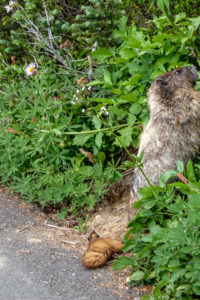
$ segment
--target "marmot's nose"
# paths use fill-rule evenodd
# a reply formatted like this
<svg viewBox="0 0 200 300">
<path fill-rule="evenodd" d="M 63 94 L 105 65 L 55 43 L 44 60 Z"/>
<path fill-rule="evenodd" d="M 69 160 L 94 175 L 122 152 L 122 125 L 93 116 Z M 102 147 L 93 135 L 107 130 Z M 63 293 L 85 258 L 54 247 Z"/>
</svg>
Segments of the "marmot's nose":
<svg viewBox="0 0 200 300">
<path fill-rule="evenodd" d="M 198 78 L 198 74 L 197 70 L 195 66 L 189 66 L 187 67 L 186 67 L 188 71 L 189 71 L 193 74 L 194 78 L 193 78 L 195 82 L 196 82 Z"/>
</svg>

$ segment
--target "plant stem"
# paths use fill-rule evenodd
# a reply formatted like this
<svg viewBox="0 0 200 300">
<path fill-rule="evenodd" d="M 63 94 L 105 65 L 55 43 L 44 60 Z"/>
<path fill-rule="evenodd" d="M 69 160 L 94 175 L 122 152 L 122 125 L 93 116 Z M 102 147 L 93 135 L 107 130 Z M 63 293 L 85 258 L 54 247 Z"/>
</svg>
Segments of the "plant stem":
<svg viewBox="0 0 200 300">
<path fill-rule="evenodd" d="M 149 185 L 152 189 L 156 192 L 153 186 L 148 178 L 141 167 L 139 165 L 137 162 L 137 161 L 130 152 L 124 145 L 122 141 L 120 139 L 115 133 L 112 129 L 112 127 L 109 128 L 111 129 L 109 129 L 118 141 L 122 146 L 126 152 L 135 164 L 137 168 L 138 168 Z M 96 109 L 91 103 L 92 102 L 88 102 L 86 98 L 86 100 L 90 107 L 91 105 L 91 107 L 98 116 L 98 111 Z M 102 116 L 99 116 L 104 125 L 109 126 L 108 123 L 104 120 Z"/>
<path fill-rule="evenodd" d="M 94 134 L 99 132 L 103 132 L 113 130 L 117 130 L 124 127 L 128 126 L 128 124 L 123 124 L 121 125 L 116 126 L 105 128 L 104 128 L 96 130 L 83 131 L 79 132 L 62 132 L 62 134 L 69 135 L 76 135 L 85 134 L 94 133 Z M 42 129 L 39 131 L 47 133 L 51 133 L 53 131 L 43 130 Z"/>
</svg>

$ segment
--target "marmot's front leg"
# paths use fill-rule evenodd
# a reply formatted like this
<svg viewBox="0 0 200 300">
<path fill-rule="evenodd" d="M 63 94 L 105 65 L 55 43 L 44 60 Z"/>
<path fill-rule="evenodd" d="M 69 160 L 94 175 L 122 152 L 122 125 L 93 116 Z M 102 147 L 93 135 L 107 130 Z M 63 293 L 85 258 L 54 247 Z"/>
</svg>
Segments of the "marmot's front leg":
<svg viewBox="0 0 200 300">
<path fill-rule="evenodd" d="M 137 196 L 136 197 L 131 189 L 130 194 L 130 198 L 128 206 L 128 222 L 130 222 L 135 216 L 137 212 L 137 210 L 133 208 L 133 204 L 138 201 Z"/>
</svg>

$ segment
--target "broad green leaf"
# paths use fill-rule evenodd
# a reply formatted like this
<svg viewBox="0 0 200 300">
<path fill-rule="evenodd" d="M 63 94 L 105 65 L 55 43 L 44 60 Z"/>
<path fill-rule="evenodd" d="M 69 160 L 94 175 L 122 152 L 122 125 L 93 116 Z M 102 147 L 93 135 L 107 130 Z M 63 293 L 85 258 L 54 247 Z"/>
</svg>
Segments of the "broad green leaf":
<svg viewBox="0 0 200 300">
<path fill-rule="evenodd" d="M 122 249 L 124 251 L 122 252 L 127 252 L 133 249 L 134 249 L 135 243 L 136 245 L 136 241 L 135 238 L 129 238 L 126 242 Z"/>
<path fill-rule="evenodd" d="M 55 128 L 52 130 L 57 136 L 60 136 L 62 134 L 61 131 Z"/>
<path fill-rule="evenodd" d="M 104 152 L 99 152 L 99 159 L 102 164 L 104 164 L 104 162 L 106 158 L 106 156 Z"/>
<path fill-rule="evenodd" d="M 127 119 L 128 123 L 128 126 L 131 127 L 133 126 L 136 120 L 136 116 L 134 114 L 130 113 L 128 116 L 128 121 Z"/>
<path fill-rule="evenodd" d="M 125 102 L 135 102 L 136 101 L 136 97 L 135 93 L 128 93 L 130 94 L 120 95 L 119 99 L 126 100 L 123 102 L 127 101 Z"/>
<path fill-rule="evenodd" d="M 197 210 L 200 205 L 200 193 L 195 192 L 190 194 L 189 193 L 188 198 L 189 200 L 187 204 L 186 204 L 188 208 L 192 209 L 193 207 L 193 209 L 196 208 Z"/>
<path fill-rule="evenodd" d="M 127 267 L 128 266 L 134 266 L 136 262 L 134 258 L 132 257 L 120 257 L 114 264 L 113 266 L 114 270 L 121 270 Z"/>
<path fill-rule="evenodd" d="M 153 239 L 153 235 L 152 234 L 149 234 L 145 235 L 145 236 L 141 238 L 141 240 L 147 243 L 151 243 Z M 151 246 L 152 248 L 152 245 Z M 149 251 L 148 252 L 149 254 Z"/>
<path fill-rule="evenodd" d="M 102 61 L 106 59 L 107 58 L 112 56 L 112 54 L 108 49 L 104 48 L 100 48 L 95 51 L 91 53 L 91 57 L 100 61 Z"/>
<path fill-rule="evenodd" d="M 152 251 L 153 247 L 153 244 L 149 243 L 151 242 L 150 234 L 149 237 L 147 239 L 148 245 L 143 248 L 139 253 L 137 253 L 138 258 L 142 259 L 143 258 L 148 257 Z M 143 242 L 143 239 L 142 240 Z"/>
<path fill-rule="evenodd" d="M 189 186 L 182 182 L 173 182 L 175 183 L 171 183 L 170 186 L 173 187 L 179 188 L 182 192 L 183 191 L 189 190 Z"/>
<path fill-rule="evenodd" d="M 102 133 L 104 132 L 99 132 L 95 137 L 95 142 L 98 148 L 100 148 L 102 144 L 102 138 L 104 134 Z"/>
<path fill-rule="evenodd" d="M 181 268 L 176 268 L 173 272 L 171 277 L 172 281 L 176 281 L 181 277 L 185 275 L 186 271 L 186 270 L 187 269 L 183 268 L 179 267 Z"/>
<path fill-rule="evenodd" d="M 67 210 L 66 208 L 62 208 L 62 209 L 57 215 L 60 220 L 64 220 L 66 218 Z"/>
<path fill-rule="evenodd" d="M 103 85 L 104 83 L 104 81 L 102 80 L 94 80 L 90 81 L 91 82 L 87 85 L 86 86 L 86 87 L 90 86 L 94 86 Z"/>
<path fill-rule="evenodd" d="M 127 85 L 129 85 L 134 86 L 137 82 L 138 84 L 138 82 L 142 76 L 141 74 L 135 74 L 135 75 L 131 77 L 129 81 L 128 80 Z"/>
<path fill-rule="evenodd" d="M 94 125 L 95 129 L 99 130 L 100 128 L 101 130 L 102 122 L 99 118 L 100 117 L 94 116 L 92 119 L 92 121 Z"/>
<path fill-rule="evenodd" d="M 158 243 L 160 243 L 168 239 L 169 234 L 169 230 L 166 228 L 161 228 L 154 234 L 153 241 L 153 242 L 157 244 Z"/>
<path fill-rule="evenodd" d="M 164 280 L 163 280 L 159 281 L 159 282 L 156 286 L 153 292 L 153 295 L 158 296 L 160 295 L 160 291 L 164 286 L 168 284 L 168 281 Z M 158 299 L 157 297 L 156 299 Z M 170 281 L 170 278 L 169 279 Z"/>
<path fill-rule="evenodd" d="M 129 277 L 131 281 L 132 280 L 137 281 L 142 279 L 143 278 L 145 273 L 142 271 L 137 271 L 135 272 Z"/>
<path fill-rule="evenodd" d="M 112 82 L 110 72 L 109 73 L 108 69 L 104 69 L 104 80 L 106 84 L 112 85 Z"/>
<path fill-rule="evenodd" d="M 182 175 L 184 172 L 184 165 L 182 161 L 178 160 L 177 163 L 177 169 Z"/>
<path fill-rule="evenodd" d="M 170 0 L 163 0 L 164 3 L 167 8 L 169 9 Z"/>
<path fill-rule="evenodd" d="M 157 5 L 160 10 L 164 11 L 164 1 L 162 0 L 157 0 Z"/>
<path fill-rule="evenodd" d="M 175 214 L 176 213 L 180 213 L 183 209 L 183 203 L 175 203 L 168 206 L 168 211 L 174 213 Z"/>
<path fill-rule="evenodd" d="M 159 9 L 161 9 L 164 14 L 165 12 L 165 6 L 168 10 L 169 8 L 169 0 L 157 0 L 157 5 Z"/>
<path fill-rule="evenodd" d="M 173 36 L 173 34 L 172 34 L 163 33 L 159 34 L 153 37 L 152 42 L 155 43 L 161 43 L 166 40 L 170 40 Z"/>
<path fill-rule="evenodd" d="M 124 48 L 120 49 L 119 53 L 122 58 L 126 59 L 130 59 L 136 56 L 137 55 L 135 50 L 130 48 Z"/>
<path fill-rule="evenodd" d="M 189 181 L 192 182 L 196 181 L 196 177 L 195 175 L 193 166 L 191 160 L 189 160 L 187 164 L 186 174 Z"/>
<path fill-rule="evenodd" d="M 174 243 L 174 246 L 179 244 L 181 245 L 185 245 L 183 244 L 187 242 L 186 241 L 185 228 L 181 225 L 177 227 L 172 229 L 169 234 L 169 237 L 172 243 Z"/>
<path fill-rule="evenodd" d="M 90 133 L 88 134 L 84 134 L 76 135 L 73 140 L 73 145 L 80 146 L 84 145 L 90 138 L 94 136 L 94 133 Z"/>
<path fill-rule="evenodd" d="M 127 24 L 126 26 L 128 18 L 129 17 L 123 16 L 122 16 L 119 21 L 118 24 L 119 30 L 125 32 L 127 28 Z"/>
<path fill-rule="evenodd" d="M 164 183 L 162 182 L 166 183 L 171 179 L 177 176 L 177 171 L 175 170 L 168 170 L 166 171 L 162 174 L 161 175 L 159 179 L 160 183 Z"/>
<path fill-rule="evenodd" d="M 181 13 L 177 15 L 174 16 L 174 20 L 176 24 L 186 18 L 186 15 L 184 11 L 183 13 Z"/>
<path fill-rule="evenodd" d="M 150 201 L 145 201 L 142 206 L 146 209 L 150 209 L 156 204 L 156 200 L 152 200 Z"/>
<path fill-rule="evenodd" d="M 190 18 L 190 20 L 195 30 L 198 29 L 198 28 L 200 24 L 200 17 L 196 17 L 198 18 Z"/>
<path fill-rule="evenodd" d="M 140 300 L 154 300 L 158 300 L 158 299 L 159 298 L 155 299 L 155 297 L 151 295 L 145 295 L 141 297 L 140 296 Z M 162 299 L 159 300 L 164 300 L 165 300 L 163 297 Z M 165 299 L 167 300 L 169 299 Z"/>
<path fill-rule="evenodd" d="M 130 113 L 134 113 L 132 114 L 137 115 L 142 111 L 142 106 L 136 103 L 135 103 L 131 105 L 130 109 Z"/>
<path fill-rule="evenodd" d="M 148 186 L 147 187 L 141 188 L 138 190 L 138 199 L 141 200 L 147 199 L 152 200 L 156 199 L 154 197 L 154 192 L 152 188 L 153 187 Z"/>
<path fill-rule="evenodd" d="M 119 139 L 115 139 L 115 144 L 121 147 L 122 147 L 123 144 L 123 147 L 127 147 L 130 146 L 130 145 L 132 141 L 132 129 L 131 127 L 127 127 L 125 128 L 120 130 L 117 132 L 121 135 L 117 138 Z"/>
<path fill-rule="evenodd" d="M 173 258 L 169 260 L 168 267 L 174 269 L 172 268 L 177 267 L 181 266 L 181 263 L 179 259 L 177 258 Z"/>
<path fill-rule="evenodd" d="M 138 40 L 133 37 L 126 37 L 128 38 L 124 38 L 126 44 L 134 49 L 134 48 L 139 49 L 143 49 L 144 44 L 143 46 L 142 41 Z"/>
<path fill-rule="evenodd" d="M 194 283 L 192 288 L 195 294 L 196 295 L 200 296 L 200 282 L 199 281 L 195 283 Z"/>
</svg>

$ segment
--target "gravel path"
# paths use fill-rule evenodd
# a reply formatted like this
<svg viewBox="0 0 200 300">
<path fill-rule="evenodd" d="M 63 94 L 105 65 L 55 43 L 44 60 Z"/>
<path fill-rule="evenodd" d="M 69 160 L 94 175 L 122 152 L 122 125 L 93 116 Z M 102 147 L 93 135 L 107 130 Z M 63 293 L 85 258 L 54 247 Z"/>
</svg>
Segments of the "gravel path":
<svg viewBox="0 0 200 300">
<path fill-rule="evenodd" d="M 112 276 L 113 272 L 111 267 L 107 266 L 103 268 L 95 270 L 88 270 L 82 266 L 80 259 L 81 253 L 76 249 L 82 246 L 75 242 L 76 248 L 68 247 L 63 243 L 63 239 L 72 240 L 72 236 L 62 230 L 57 229 L 55 223 L 47 216 L 41 212 L 37 205 L 26 204 L 16 196 L 6 196 L 0 191 L 0 291 L 0 300 L 63 300 L 74 299 L 81 300 L 86 299 L 97 300 L 138 299 L 134 290 L 119 287 L 118 275 Z M 47 221 L 50 226 L 46 227 Z"/>
</svg>

